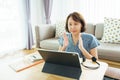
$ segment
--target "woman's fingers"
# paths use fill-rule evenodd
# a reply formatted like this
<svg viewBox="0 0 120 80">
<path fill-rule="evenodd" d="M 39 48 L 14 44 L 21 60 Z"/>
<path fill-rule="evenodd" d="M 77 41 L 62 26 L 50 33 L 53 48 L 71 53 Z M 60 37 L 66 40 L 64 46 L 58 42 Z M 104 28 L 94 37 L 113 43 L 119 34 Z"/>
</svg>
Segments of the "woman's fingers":
<svg viewBox="0 0 120 80">
<path fill-rule="evenodd" d="M 65 47 L 68 46 L 68 38 L 66 34 L 66 33 L 63 34 L 64 40 L 64 45 Z"/>
<path fill-rule="evenodd" d="M 66 33 L 64 33 L 64 40 L 67 41 L 68 39 Z"/>
<path fill-rule="evenodd" d="M 83 47 L 83 43 L 81 35 L 81 32 L 79 35 L 79 48 L 82 48 Z"/>
<path fill-rule="evenodd" d="M 81 32 L 79 35 L 79 41 L 81 44 L 82 41 Z"/>
</svg>

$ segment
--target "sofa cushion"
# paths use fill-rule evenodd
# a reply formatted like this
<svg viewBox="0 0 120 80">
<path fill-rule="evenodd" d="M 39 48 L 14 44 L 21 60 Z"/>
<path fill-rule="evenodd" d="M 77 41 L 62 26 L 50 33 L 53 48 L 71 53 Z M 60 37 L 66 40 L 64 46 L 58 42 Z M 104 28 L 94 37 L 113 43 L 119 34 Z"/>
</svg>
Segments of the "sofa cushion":
<svg viewBox="0 0 120 80">
<path fill-rule="evenodd" d="M 86 31 L 84 32 L 89 33 L 95 35 L 94 32 L 95 34 L 95 26 L 93 24 L 89 23 L 87 24 L 86 25 Z"/>
<path fill-rule="evenodd" d="M 36 33 L 36 38 L 39 40 L 43 40 L 47 38 L 51 38 L 55 36 L 55 25 L 49 24 L 42 24 L 40 25 L 35 27 Z"/>
<path fill-rule="evenodd" d="M 57 50 L 58 50 L 59 46 L 59 43 L 57 38 L 51 38 L 49 39 L 45 39 L 47 40 L 40 41 L 40 48 L 46 49 Z"/>
<path fill-rule="evenodd" d="M 100 24 L 96 24 L 95 31 L 95 37 L 99 40 L 101 40 L 103 35 L 104 24 L 102 23 L 98 23 Z"/>
<path fill-rule="evenodd" d="M 103 42 L 116 43 L 120 43 L 120 19 L 110 18 L 105 18 L 104 21 L 104 31 L 103 36 L 101 41 Z"/>
<path fill-rule="evenodd" d="M 55 36 L 57 38 L 63 35 L 64 32 L 66 32 L 65 27 L 65 21 L 62 21 L 58 22 L 54 25 L 56 25 L 56 29 Z"/>
<path fill-rule="evenodd" d="M 100 46 L 97 47 L 98 51 L 98 54 L 99 58 L 106 59 L 114 61 L 116 61 L 120 62 L 120 44 L 116 44 L 106 43 L 100 42 Z"/>
</svg>

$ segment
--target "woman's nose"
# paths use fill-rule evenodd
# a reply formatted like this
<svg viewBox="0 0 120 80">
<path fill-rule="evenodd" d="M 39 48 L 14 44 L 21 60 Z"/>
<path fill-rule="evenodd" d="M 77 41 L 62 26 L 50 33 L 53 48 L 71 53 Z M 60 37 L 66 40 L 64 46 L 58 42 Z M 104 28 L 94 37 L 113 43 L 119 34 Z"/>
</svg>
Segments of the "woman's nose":
<svg viewBox="0 0 120 80">
<path fill-rule="evenodd" d="M 72 29 L 76 28 L 72 25 L 71 28 Z"/>
</svg>

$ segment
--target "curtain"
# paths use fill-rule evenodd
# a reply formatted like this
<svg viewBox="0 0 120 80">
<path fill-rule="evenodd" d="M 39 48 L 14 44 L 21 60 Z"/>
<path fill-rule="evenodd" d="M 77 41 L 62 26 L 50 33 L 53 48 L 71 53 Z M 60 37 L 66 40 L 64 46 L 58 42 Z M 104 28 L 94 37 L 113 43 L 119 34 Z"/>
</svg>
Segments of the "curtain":
<svg viewBox="0 0 120 80">
<path fill-rule="evenodd" d="M 30 0 L 25 0 L 26 7 L 26 11 L 27 21 L 27 47 L 26 48 L 30 50 L 31 48 L 32 50 L 33 43 L 34 45 L 33 36 L 31 22 L 31 18 L 30 5 Z"/>
<path fill-rule="evenodd" d="M 53 0 L 43 0 L 44 2 L 45 15 L 46 19 L 46 24 L 47 24 L 51 23 L 50 16 L 51 16 L 52 6 Z"/>
</svg>

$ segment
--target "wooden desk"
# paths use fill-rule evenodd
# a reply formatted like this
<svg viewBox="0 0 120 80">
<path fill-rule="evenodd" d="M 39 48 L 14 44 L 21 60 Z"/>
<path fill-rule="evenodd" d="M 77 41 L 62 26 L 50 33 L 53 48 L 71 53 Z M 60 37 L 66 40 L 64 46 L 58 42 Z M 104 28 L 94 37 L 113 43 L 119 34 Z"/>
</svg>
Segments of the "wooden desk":
<svg viewBox="0 0 120 80">
<path fill-rule="evenodd" d="M 0 64 L 0 80 L 75 80 L 73 79 L 61 76 L 50 74 L 45 73 L 41 72 L 42 68 L 43 68 L 44 62 L 42 63 L 27 69 L 20 72 L 16 72 L 9 67 L 8 64 Z M 108 66 L 109 65 L 103 62 L 100 62 L 100 68 L 96 70 L 91 70 L 87 69 L 82 66 L 81 65 L 82 69 L 82 73 L 80 79 L 81 80 L 103 80 L 103 77 Z"/>
</svg>

